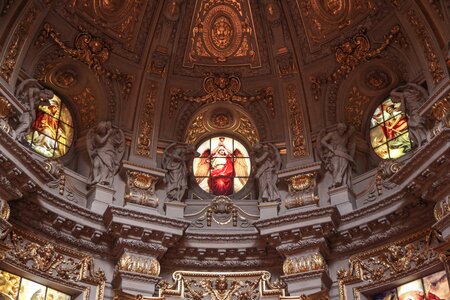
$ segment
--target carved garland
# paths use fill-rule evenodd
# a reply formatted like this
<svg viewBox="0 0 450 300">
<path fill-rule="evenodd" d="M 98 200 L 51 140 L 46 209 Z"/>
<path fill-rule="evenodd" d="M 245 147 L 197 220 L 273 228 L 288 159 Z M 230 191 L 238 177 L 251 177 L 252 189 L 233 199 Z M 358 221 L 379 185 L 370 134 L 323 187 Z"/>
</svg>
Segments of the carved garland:
<svg viewBox="0 0 450 300">
<path fill-rule="evenodd" d="M 337 273 L 339 284 L 340 299 L 360 299 L 359 294 L 362 289 L 367 290 L 383 284 L 389 283 L 418 271 L 424 267 L 438 261 L 439 255 L 431 249 L 427 237 L 429 234 L 429 230 L 416 233 L 402 240 L 350 257 L 348 270 L 340 269 Z M 346 285 L 360 283 L 362 283 L 353 289 L 353 298 L 346 296 Z"/>
<path fill-rule="evenodd" d="M 66 249 L 44 240 L 37 240 L 33 241 L 23 233 L 17 230 L 13 230 L 2 243 L 1 248 L 2 253 L 1 257 L 23 269 L 28 269 L 31 273 L 36 273 L 45 278 L 49 277 L 54 280 L 64 283 L 71 282 L 75 283 L 82 282 L 91 285 L 97 285 L 97 290 L 96 300 L 100 300 L 104 298 L 105 281 L 106 280 L 105 273 L 101 270 L 94 271 L 94 259 L 90 256 L 83 256 L 68 249 Z"/>
<path fill-rule="evenodd" d="M 139 126 L 139 135 L 137 141 L 137 152 L 139 155 L 151 158 L 151 142 L 152 144 L 151 136 L 153 132 L 153 127 L 155 112 L 155 106 L 157 95 L 157 87 L 155 83 L 151 82 L 149 91 L 147 92 L 145 105 L 144 110 L 141 116 Z"/>
<path fill-rule="evenodd" d="M 294 84 L 289 84 L 287 88 L 287 96 L 289 112 L 289 123 L 292 137 L 292 153 L 295 158 L 302 157 L 307 155 L 307 154 L 304 123 L 302 113 L 300 108 L 299 101 L 296 88 Z"/>
</svg>

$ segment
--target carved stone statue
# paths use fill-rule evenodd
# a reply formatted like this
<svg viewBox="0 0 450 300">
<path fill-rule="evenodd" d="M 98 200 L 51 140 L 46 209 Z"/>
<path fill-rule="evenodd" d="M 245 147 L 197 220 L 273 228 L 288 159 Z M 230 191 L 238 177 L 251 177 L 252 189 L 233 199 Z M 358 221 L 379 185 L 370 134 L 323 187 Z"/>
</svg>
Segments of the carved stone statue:
<svg viewBox="0 0 450 300">
<path fill-rule="evenodd" d="M 22 82 L 16 89 L 16 96 L 23 105 L 25 109 L 19 118 L 19 124 L 15 131 L 15 136 L 17 140 L 22 141 L 26 135 L 30 132 L 32 125 L 36 119 L 36 110 L 39 105 L 50 105 L 49 101 L 54 95 L 53 91 L 48 89 L 44 89 L 42 85 L 35 79 L 27 79 Z"/>
<path fill-rule="evenodd" d="M 187 174 L 188 176 L 187 162 L 194 157 L 200 155 L 195 150 L 195 148 L 191 145 L 186 145 L 173 143 L 166 148 L 164 155 L 162 166 L 166 171 L 164 181 L 167 185 L 166 192 L 168 201 L 181 201 L 187 188 Z"/>
<path fill-rule="evenodd" d="M 278 190 L 277 185 L 278 177 L 276 172 L 281 168 L 281 158 L 277 149 L 273 144 L 256 144 L 253 150 L 257 170 L 254 176 L 258 181 L 259 199 L 261 201 L 268 201 L 266 202 L 276 201 L 281 198 Z"/>
<path fill-rule="evenodd" d="M 409 134 L 413 144 L 419 147 L 427 140 L 426 119 L 419 114 L 419 109 L 424 102 L 425 102 L 428 95 L 427 91 L 422 87 L 414 83 L 408 83 L 393 90 L 390 94 L 392 101 L 396 103 L 401 103 L 401 107 L 403 111 L 408 117 L 408 122 Z"/>
<path fill-rule="evenodd" d="M 102 121 L 94 128 L 90 129 L 87 135 L 87 142 L 88 152 L 92 162 L 89 180 L 89 185 L 101 184 L 111 186 L 113 182 L 114 176 L 117 172 L 119 168 L 120 162 L 124 154 L 125 146 L 125 141 L 123 131 L 113 127 L 110 121 Z"/>
<path fill-rule="evenodd" d="M 352 138 L 354 128 L 343 123 L 336 124 L 336 130 L 323 135 L 319 138 L 320 143 L 319 150 L 319 154 L 324 162 L 326 170 L 332 174 L 332 184 L 329 188 L 335 188 L 346 184 L 350 189 L 352 185 L 351 180 L 352 167 L 354 163 L 353 159 L 355 148 L 355 144 Z"/>
</svg>

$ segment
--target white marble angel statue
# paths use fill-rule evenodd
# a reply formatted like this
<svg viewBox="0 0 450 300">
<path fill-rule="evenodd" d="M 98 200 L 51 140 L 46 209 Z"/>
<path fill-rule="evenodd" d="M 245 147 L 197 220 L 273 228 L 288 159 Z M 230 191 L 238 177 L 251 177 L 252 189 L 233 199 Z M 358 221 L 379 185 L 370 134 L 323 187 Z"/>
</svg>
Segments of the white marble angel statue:
<svg viewBox="0 0 450 300">
<path fill-rule="evenodd" d="M 48 89 L 44 89 L 42 85 L 35 79 L 27 79 L 20 83 L 16 90 L 16 96 L 23 105 L 24 109 L 23 113 L 19 117 L 19 124 L 15 131 L 15 136 L 18 141 L 23 141 L 25 136 L 30 132 L 32 126 L 36 119 L 36 111 L 39 105 L 50 105 L 49 100 L 54 97 L 54 92 Z"/>
<path fill-rule="evenodd" d="M 401 103 L 401 108 L 408 118 L 408 124 L 409 134 L 412 141 L 415 146 L 419 147 L 427 140 L 426 119 L 419 113 L 419 109 L 426 100 L 428 96 L 427 91 L 421 86 L 414 83 L 408 83 L 393 90 L 390 94 L 391 98 L 394 103 Z"/>
<path fill-rule="evenodd" d="M 91 159 L 91 169 L 89 177 L 89 185 L 102 184 L 102 185 L 111 186 L 113 182 L 114 177 L 118 170 L 125 150 L 125 141 L 123 131 L 113 127 L 110 121 L 101 121 L 97 126 L 89 130 L 87 136 L 87 146 L 89 155 Z"/>
<path fill-rule="evenodd" d="M 354 163 L 353 159 L 355 152 L 355 143 L 353 138 L 354 128 L 343 123 L 337 123 L 336 129 L 326 134 L 322 133 L 319 137 L 319 154 L 325 165 L 325 169 L 332 175 L 332 184 L 329 188 L 335 188 L 346 184 L 350 189 L 352 186 L 351 176 Z"/>
<path fill-rule="evenodd" d="M 253 150 L 254 158 L 257 168 L 257 170 L 254 176 L 258 181 L 258 185 L 259 195 L 258 200 L 268 202 L 275 201 L 281 199 L 277 186 L 278 177 L 277 172 L 281 167 L 281 158 L 278 149 L 272 144 L 256 144 Z"/>
<path fill-rule="evenodd" d="M 166 189 L 166 193 L 168 201 L 176 201 L 181 202 L 187 188 L 188 171 L 187 162 L 198 154 L 192 145 L 173 143 L 166 148 L 164 152 L 164 157 L 162 163 L 162 168 L 166 170 L 166 174 L 164 180 L 167 186 Z"/>
</svg>

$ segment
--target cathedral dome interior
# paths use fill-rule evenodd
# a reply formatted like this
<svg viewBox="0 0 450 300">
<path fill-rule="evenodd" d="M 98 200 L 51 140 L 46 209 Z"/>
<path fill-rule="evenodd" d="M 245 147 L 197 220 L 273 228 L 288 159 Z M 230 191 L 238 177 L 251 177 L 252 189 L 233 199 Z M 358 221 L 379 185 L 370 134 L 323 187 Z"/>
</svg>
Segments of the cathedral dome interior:
<svg viewBox="0 0 450 300">
<path fill-rule="evenodd" d="M 39 300 L 260 300 L 368 299 L 379 300 L 450 299 L 450 149 L 450 1 L 444 0 L 6 0 L 0 0 L 0 299 Z"/>
</svg>

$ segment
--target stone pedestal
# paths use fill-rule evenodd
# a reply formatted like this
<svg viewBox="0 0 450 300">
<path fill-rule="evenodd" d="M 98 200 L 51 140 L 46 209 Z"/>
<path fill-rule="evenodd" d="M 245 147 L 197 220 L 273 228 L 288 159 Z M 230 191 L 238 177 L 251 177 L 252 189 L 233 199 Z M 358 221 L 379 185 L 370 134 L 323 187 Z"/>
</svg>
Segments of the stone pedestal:
<svg viewBox="0 0 450 300">
<path fill-rule="evenodd" d="M 140 212 L 144 212 L 148 214 L 157 215 L 161 215 L 157 208 L 153 207 L 145 206 L 139 204 L 133 203 L 125 203 L 124 208 Z"/>
<path fill-rule="evenodd" d="M 182 219 L 184 216 L 184 210 L 186 206 L 186 204 L 179 202 L 173 201 L 175 202 L 166 202 L 165 205 L 166 215 L 167 217 L 178 218 Z"/>
<path fill-rule="evenodd" d="M 263 202 L 258 205 L 260 212 L 260 219 L 266 219 L 273 218 L 278 216 L 278 208 L 280 203 L 278 202 Z"/>
<path fill-rule="evenodd" d="M 349 213 L 356 209 L 356 205 L 355 196 L 352 190 L 350 189 L 346 186 L 342 186 L 337 188 L 331 189 L 329 191 L 330 201 L 332 206 L 335 205 L 341 215 L 344 215 Z"/>
<path fill-rule="evenodd" d="M 113 281 L 114 288 L 123 292 L 128 293 L 134 295 L 140 294 L 148 297 L 153 295 L 155 291 L 156 284 L 160 281 L 160 277 L 145 274 L 141 274 L 133 272 L 121 271 L 116 271 Z"/>
<path fill-rule="evenodd" d="M 331 287 L 332 281 L 329 276 L 326 270 L 318 270 L 314 271 L 306 272 L 290 275 L 286 275 L 279 277 L 286 282 L 287 286 L 287 290 L 290 296 L 299 296 L 303 294 L 307 295 L 320 292 L 323 290 L 327 290 Z"/>
<path fill-rule="evenodd" d="M 87 196 L 87 207 L 94 212 L 102 215 L 110 204 L 112 204 L 114 198 L 115 190 L 109 187 L 103 185 L 97 184 L 90 189 Z"/>
</svg>

